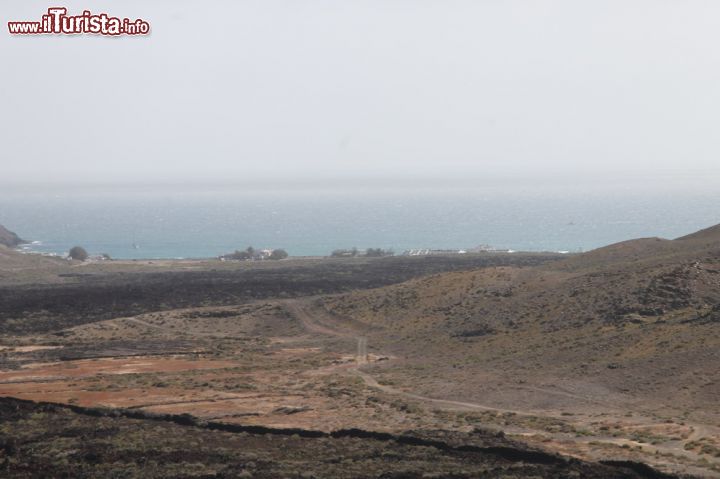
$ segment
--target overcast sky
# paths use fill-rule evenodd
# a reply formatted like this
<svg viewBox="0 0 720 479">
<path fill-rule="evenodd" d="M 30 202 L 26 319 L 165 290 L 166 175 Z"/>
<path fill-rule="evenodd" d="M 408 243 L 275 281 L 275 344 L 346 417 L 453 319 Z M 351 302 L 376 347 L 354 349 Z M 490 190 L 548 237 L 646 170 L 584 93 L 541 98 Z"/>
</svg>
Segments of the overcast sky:
<svg viewBox="0 0 720 479">
<path fill-rule="evenodd" d="M 626 174 L 640 180 L 646 170 L 661 175 L 720 176 L 720 2 L 679 0 L 615 1 L 410 0 L 106 1 L 65 1 L 3 0 L 0 10 L 0 182 L 50 181 L 57 182 L 215 182 L 335 178 L 340 181 L 356 178 L 542 178 L 561 174 L 570 178 L 611 178 Z M 7 31 L 7 20 L 36 20 L 55 3 L 68 7 L 71 14 L 87 10 L 149 20 L 153 32 L 149 37 L 43 36 L 11 36 Z"/>
</svg>

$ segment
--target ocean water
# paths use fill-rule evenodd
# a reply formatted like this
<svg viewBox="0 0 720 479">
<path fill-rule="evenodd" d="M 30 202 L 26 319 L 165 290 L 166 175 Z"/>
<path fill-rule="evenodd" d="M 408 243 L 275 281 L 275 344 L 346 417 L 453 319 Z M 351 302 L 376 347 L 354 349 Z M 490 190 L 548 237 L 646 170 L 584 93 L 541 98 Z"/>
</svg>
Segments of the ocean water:
<svg viewBox="0 0 720 479">
<path fill-rule="evenodd" d="M 252 245 L 256 248 L 284 248 L 293 256 L 323 256 L 338 248 L 392 248 L 396 253 L 415 248 L 464 249 L 487 244 L 498 248 L 532 251 L 585 251 L 611 243 L 638 237 L 658 236 L 674 238 L 720 222 L 720 193 L 712 189 L 592 188 L 567 186 L 559 188 L 487 187 L 482 188 L 341 190 L 294 189 L 289 191 L 231 188 L 180 191 L 169 189 L 120 191 L 83 190 L 9 191 L 0 192 L 0 223 L 34 243 L 25 248 L 30 251 L 63 254 L 75 245 L 82 245 L 92 254 L 106 253 L 115 258 L 196 258 L 213 257 Z"/>
</svg>

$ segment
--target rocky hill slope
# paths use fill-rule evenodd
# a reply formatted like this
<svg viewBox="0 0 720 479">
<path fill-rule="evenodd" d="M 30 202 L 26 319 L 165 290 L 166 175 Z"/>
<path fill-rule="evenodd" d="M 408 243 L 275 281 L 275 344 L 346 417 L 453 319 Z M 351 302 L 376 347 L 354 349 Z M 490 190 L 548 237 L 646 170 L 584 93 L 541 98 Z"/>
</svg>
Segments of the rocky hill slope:
<svg viewBox="0 0 720 479">
<path fill-rule="evenodd" d="M 3 245 L 7 247 L 13 248 L 19 245 L 27 242 L 19 237 L 18 235 L 13 232 L 8 230 L 4 226 L 0 225 L 0 245 Z"/>
<path fill-rule="evenodd" d="M 364 323 L 372 340 L 406 358 L 413 368 L 426 368 L 434 379 L 420 382 L 426 393 L 477 399 L 478 395 L 497 405 L 543 407 L 553 398 L 542 394 L 508 397 L 499 392 L 508 382 L 533 384 L 537 389 L 549 385 L 572 397 L 606 399 L 621 407 L 640 406 L 655 413 L 708 419 L 720 423 L 720 292 L 720 226 L 675 240 L 643 239 L 620 243 L 556 262 L 529 268 L 503 267 L 435 275 L 392 286 L 323 299 L 322 305 L 329 313 Z M 563 407 L 581 407 L 582 401 L 568 400 Z M 497 384 L 498 392 L 492 393 L 492 384 Z"/>
</svg>

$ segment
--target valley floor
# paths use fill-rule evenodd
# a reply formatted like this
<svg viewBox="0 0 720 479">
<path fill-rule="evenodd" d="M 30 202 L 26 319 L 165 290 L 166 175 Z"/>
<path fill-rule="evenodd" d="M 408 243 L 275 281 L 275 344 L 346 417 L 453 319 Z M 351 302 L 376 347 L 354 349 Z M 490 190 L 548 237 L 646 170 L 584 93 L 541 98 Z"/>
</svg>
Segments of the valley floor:
<svg viewBox="0 0 720 479">
<path fill-rule="evenodd" d="M 640 463 L 646 463 L 667 474 L 720 477 L 720 430 L 717 411 L 683 413 L 659 400 L 653 401 L 586 379 L 584 383 L 573 376 L 557 377 L 533 370 L 532 364 L 510 366 L 477 353 L 478 342 L 419 335 L 411 340 L 393 330 L 333 311 L 335 296 L 307 294 L 301 283 L 298 297 L 247 299 L 236 293 L 237 300 L 202 306 L 149 307 L 135 314 L 104 314 L 93 321 L 92 312 L 58 314 L 58 325 L 37 331 L 7 332 L 0 337 L 0 394 L 4 420 L 0 430 L 0 460 L 13 477 L 31 477 L 33 473 L 60 463 L 72 477 L 94 477 L 115 467 L 140 478 L 148 472 L 167 477 L 378 477 L 478 477 L 663 477 Z M 269 428 L 258 434 L 208 431 L 207 424 Z M 194 465 L 180 473 L 168 465 L 189 453 Z M 407 434 L 437 442 L 409 447 L 397 438 Z M 98 408 L 105 408 L 98 432 L 90 434 L 90 419 Z M 331 433 L 345 430 L 361 431 L 340 443 Z M 95 470 L 80 467 L 87 454 L 98 459 Z M 302 431 L 324 434 L 310 446 Z M 49 320 L 47 313 L 39 309 L 27 314 Z M 292 429 L 301 435 L 280 433 L 280 441 L 272 431 Z M 367 341 L 367 354 L 358 354 L 358 342 Z M 144 465 L 128 458 L 131 452 L 147 461 Z M 184 426 L 176 418 L 191 415 L 194 419 Z M 206 444 L 220 444 L 218 453 L 206 450 Z M 495 338 L 508 348 L 514 338 Z M 308 452 L 319 445 L 321 451 L 316 459 Z M 389 434 L 392 440 L 373 438 L 380 433 Z M 492 452 L 473 448 L 507 448 Z M 554 454 L 580 459 L 570 462 Z M 79 444 L 76 437 L 84 437 L 87 445 Z"/>
</svg>

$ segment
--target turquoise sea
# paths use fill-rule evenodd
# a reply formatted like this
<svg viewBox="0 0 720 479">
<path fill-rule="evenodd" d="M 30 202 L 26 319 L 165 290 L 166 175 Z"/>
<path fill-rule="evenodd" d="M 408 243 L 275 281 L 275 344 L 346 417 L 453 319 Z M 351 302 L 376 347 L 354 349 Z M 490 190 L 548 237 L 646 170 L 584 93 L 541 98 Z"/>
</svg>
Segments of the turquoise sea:
<svg viewBox="0 0 720 479">
<path fill-rule="evenodd" d="M 293 256 L 328 255 L 334 248 L 391 248 L 397 253 L 414 248 L 463 249 L 484 245 L 516 250 L 541 251 L 574 251 L 587 250 L 626 239 L 651 236 L 676 237 L 720 222 L 720 193 L 712 188 L 675 190 L 662 188 L 496 187 L 429 188 L 327 189 L 196 188 L 90 189 L 7 189 L 0 193 L 0 223 L 32 242 L 26 250 L 62 254 L 75 245 L 82 245 L 92 254 L 106 253 L 115 258 L 192 258 L 213 257 L 252 245 L 257 248 L 284 248 Z"/>
</svg>

